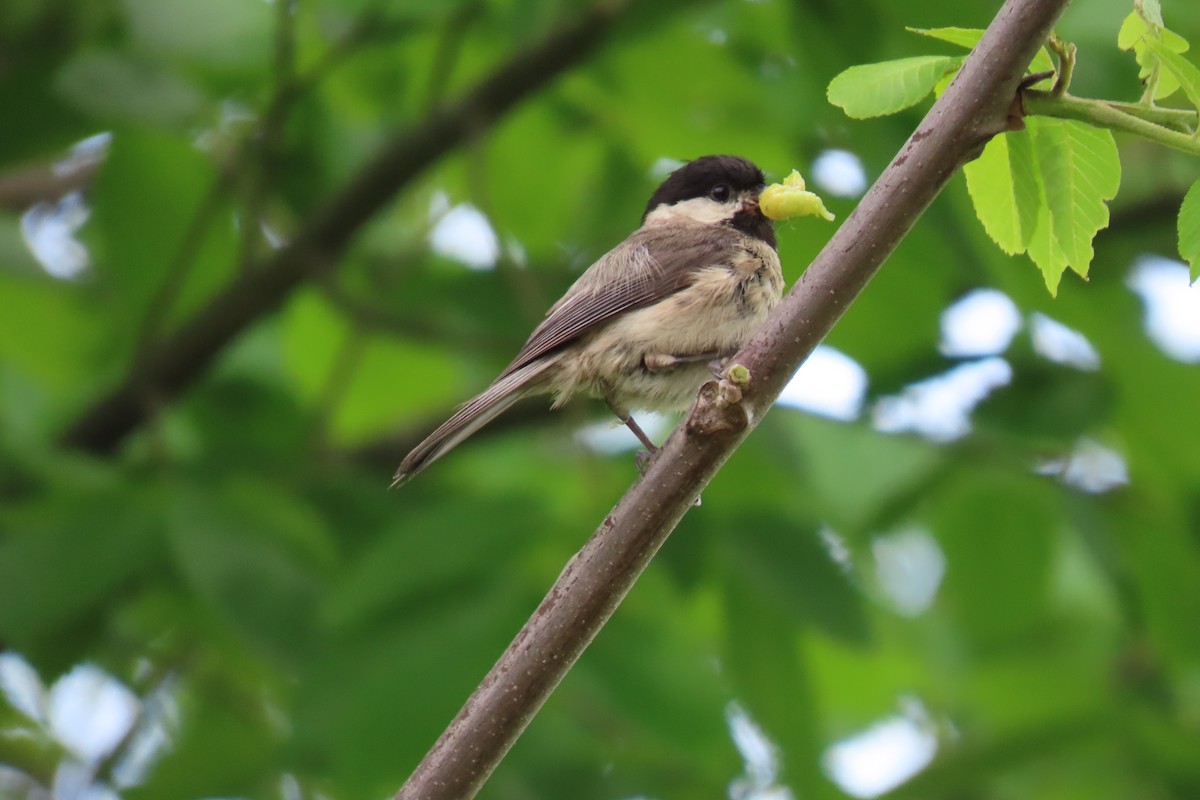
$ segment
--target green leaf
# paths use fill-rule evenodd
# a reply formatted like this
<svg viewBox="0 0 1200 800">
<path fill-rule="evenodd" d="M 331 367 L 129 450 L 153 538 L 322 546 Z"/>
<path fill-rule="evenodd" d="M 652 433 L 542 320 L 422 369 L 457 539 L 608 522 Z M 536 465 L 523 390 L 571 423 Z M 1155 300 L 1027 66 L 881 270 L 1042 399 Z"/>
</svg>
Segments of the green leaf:
<svg viewBox="0 0 1200 800">
<path fill-rule="evenodd" d="M 1152 25 L 1161 28 L 1164 24 L 1159 0 L 1135 0 L 1134 4 L 1135 12 Z"/>
<path fill-rule="evenodd" d="M 908 31 L 923 36 L 943 41 L 970 49 L 976 46 L 984 33 L 983 29 L 952 27 L 933 28 L 927 29 L 908 27 Z M 1038 50 L 1030 66 L 1030 71 L 1035 72 L 1055 71 L 1054 64 L 1045 48 L 1043 47 Z"/>
<path fill-rule="evenodd" d="M 93 255 L 96 276 L 103 281 L 108 301 L 121 309 L 117 324 L 123 336 L 134 337 L 138 328 L 130 321 L 144 319 L 153 303 L 168 303 L 157 310 L 168 326 L 203 307 L 215 291 L 233 276 L 236 268 L 237 236 L 232 205 L 211 200 L 214 185 L 220 180 L 214 162 L 194 146 L 193 136 L 148 129 L 129 129 L 114 137 L 107 161 L 88 193 L 95 211 L 83 234 Z M 165 283 L 175 283 L 175 291 L 160 296 Z"/>
<path fill-rule="evenodd" d="M 976 46 L 984 34 L 984 29 L 954 27 L 922 28 L 906 27 L 908 31 L 919 35 L 950 43 L 970 49 Z"/>
<path fill-rule="evenodd" d="M 1067 259 L 1061 247 L 1054 236 L 1050 212 L 1044 201 L 1039 205 L 1037 222 L 1028 246 L 1028 254 L 1043 274 L 1047 288 L 1052 296 L 1056 296 L 1058 286 L 1067 267 Z"/>
<path fill-rule="evenodd" d="M 1073 121 L 1032 119 L 1027 122 L 1034 141 L 1034 151 L 1045 196 L 1047 214 L 1038 224 L 1046 230 L 1036 230 L 1029 249 L 1031 256 L 1043 271 L 1048 288 L 1054 293 L 1063 269 L 1068 266 L 1085 279 L 1093 256 L 1092 241 L 1097 231 L 1108 225 L 1107 201 L 1115 196 L 1120 182 L 1120 163 L 1117 148 L 1111 132 Z"/>
<path fill-rule="evenodd" d="M 448 403 L 444 398 L 447 387 L 457 386 L 457 371 L 447 353 L 434 342 L 429 343 L 400 340 L 383 336 L 372 336 L 365 339 L 355 361 L 353 374 L 346 386 L 331 423 L 331 439 L 340 443 L 357 444 L 388 429 L 407 413 L 431 410 L 445 414 L 450 404 L 462 398 L 458 396 Z M 398 379 L 410 385 L 402 402 L 395 396 L 394 390 Z"/>
<path fill-rule="evenodd" d="M 1161 39 L 1161 43 L 1172 52 L 1179 53 L 1187 52 L 1190 48 L 1190 44 L 1185 38 L 1174 32 L 1166 28 L 1160 29 Z"/>
<path fill-rule="evenodd" d="M 1160 100 L 1175 92 L 1180 84 L 1174 71 L 1164 71 L 1159 67 L 1164 63 L 1159 54 L 1163 50 L 1173 53 L 1184 53 L 1190 48 L 1186 39 L 1162 26 L 1161 10 L 1155 5 L 1148 7 L 1137 3 L 1137 9 L 1125 18 L 1118 34 L 1118 47 L 1123 50 L 1132 50 L 1140 67 L 1139 80 L 1146 82 L 1157 75 L 1153 100 Z"/>
<path fill-rule="evenodd" d="M 1192 106 L 1200 110 L 1200 69 L 1185 58 L 1172 50 L 1165 43 L 1147 36 L 1144 41 L 1145 46 L 1158 58 L 1161 64 L 1182 89 Z"/>
<path fill-rule="evenodd" d="M 1186 193 L 1178 215 L 1178 244 L 1180 254 L 1190 267 L 1190 278 L 1193 283 L 1200 279 L 1200 181 L 1196 181 Z"/>
<path fill-rule="evenodd" d="M 279 524 L 298 515 L 286 510 L 282 516 L 270 508 L 271 503 L 291 501 L 285 493 L 263 498 L 263 509 L 248 508 L 244 502 L 229 503 L 221 494 L 189 488 L 178 495 L 169 516 L 169 540 L 177 569 L 191 588 L 230 629 L 242 635 L 247 644 L 277 656 L 295 657 L 310 644 L 319 586 L 316 572 L 299 551 L 308 549 L 306 541 L 298 548 L 294 533 Z"/>
<path fill-rule="evenodd" d="M 959 66 L 964 59 L 944 56 L 924 56 L 850 67 L 832 79 L 826 94 L 831 103 L 840 107 L 852 118 L 863 119 L 895 113 L 918 103 L 930 92 L 946 72 Z"/>
<path fill-rule="evenodd" d="M 1117 42 L 1119 49 L 1127 51 L 1133 49 L 1148 29 L 1144 20 L 1135 12 L 1131 12 L 1123 21 L 1118 33 Z"/>
<path fill-rule="evenodd" d="M 942 466 L 941 455 L 938 449 L 924 442 L 883 435 L 871 430 L 798 415 L 789 415 L 786 431 L 807 456 L 809 479 L 817 489 L 822 501 L 820 513 L 830 524 L 841 529 L 867 527 L 875 517 Z M 844 475 L 855 474 L 855 481 L 846 481 Z"/>
<path fill-rule="evenodd" d="M 989 235 L 1005 253 L 1012 255 L 1024 252 L 1034 232 L 1041 203 L 1038 174 L 1034 160 L 1032 137 L 1027 130 L 995 136 L 988 144 L 979 158 L 967 164 L 964 169 L 968 189 L 978 217 Z"/>
<path fill-rule="evenodd" d="M 1055 65 L 1045 47 L 1040 47 L 1034 57 L 1028 71 L 1036 73 L 1041 72 L 1057 72 Z"/>
<path fill-rule="evenodd" d="M 89 492 L 76 488 L 70 493 L 49 494 L 44 503 L 6 510 L 0 518 L 0 608 L 0 636 L 8 646 L 26 647 L 37 641 L 52 639 L 65 628 L 89 619 L 118 593 L 121 586 L 149 569 L 159 548 L 154 491 L 111 491 Z"/>
<path fill-rule="evenodd" d="M 732 589 L 739 594 L 757 594 L 779 612 L 819 628 L 827 634 L 847 641 L 865 643 L 869 637 L 869 628 L 864 614 L 861 591 L 852 584 L 843 570 L 829 558 L 828 551 L 815 529 L 804 533 L 791 528 L 770 525 L 766 518 L 743 517 L 725 520 L 724 531 L 742 529 L 745 535 L 733 536 L 721 548 L 720 562 Z"/>
<path fill-rule="evenodd" d="M 161 63 L 140 55 L 113 51 L 89 51 L 76 54 L 63 66 L 55 81 L 56 93 L 80 110 L 100 120 L 144 122 L 178 128 L 197 121 L 204 105 L 204 97 L 194 84 Z"/>
<path fill-rule="evenodd" d="M 934 88 L 934 95 L 937 99 L 941 97 L 957 75 L 960 70 L 956 68 L 947 72 L 937 83 Z"/>
<path fill-rule="evenodd" d="M 320 399 L 330 372 L 351 333 L 349 323 L 316 292 L 302 290 L 292 298 L 283 313 L 283 346 L 285 370 L 295 390 L 302 399 L 315 403 Z"/>
<path fill-rule="evenodd" d="M 1038 626 L 1046 599 L 1056 525 L 1061 525 L 1063 512 L 1052 487 L 1032 477 L 1006 471 L 962 469 L 940 486 L 938 501 L 933 507 L 930 523 L 949 565 L 939 603 L 951 613 L 971 621 L 963 630 L 965 642 L 993 646 Z"/>
<path fill-rule="evenodd" d="M 0 316 L 0 359 L 9 367 L 16 367 L 45 387 L 60 393 L 90 381 L 89 355 L 94 352 L 95 344 L 89 339 L 104 319 L 101 309 L 94 308 L 67 284 L 47 278 L 40 279 L 0 273 L 0 295 L 4 300 L 4 309 Z"/>
<path fill-rule="evenodd" d="M 269 3 L 245 3 L 241 0 L 209 0 L 203 3 L 194 3 L 189 0 L 123 0 L 123 5 L 132 38 L 137 42 L 141 51 L 172 59 L 181 59 L 223 69 L 266 66 L 269 62 L 272 24 L 272 12 Z"/>
<path fill-rule="evenodd" d="M 1185 38 L 1166 28 L 1157 2 L 1135 2 L 1135 10 L 1126 17 L 1118 34 L 1118 48 L 1125 50 L 1133 48 L 1146 33 L 1150 32 L 1173 52 L 1182 53 L 1188 50 L 1189 44 Z"/>
<path fill-rule="evenodd" d="M 819 736 L 811 728 L 819 715 L 816 709 L 816 690 L 794 639 L 771 634 L 782 629 L 785 618 L 769 598 L 757 593 L 748 593 L 736 582 L 724 591 L 724 614 L 730 620 L 720 658 L 723 673 L 727 674 L 734 694 L 762 726 L 771 731 L 771 738 L 791 752 L 815 749 L 813 742 Z M 803 712 L 788 715 L 777 699 L 786 694 Z M 789 780 L 793 768 L 789 764 Z"/>
<path fill-rule="evenodd" d="M 447 408 L 467 391 L 455 382 L 456 371 L 446 353 L 435 345 L 360 332 L 342 314 L 314 292 L 301 292 L 290 302 L 284 316 L 284 353 L 286 370 L 304 400 L 318 407 L 327 418 L 332 438 L 341 443 L 358 442 L 389 427 L 400 415 Z M 403 393 L 394 391 L 398 381 L 405 387 Z"/>
</svg>

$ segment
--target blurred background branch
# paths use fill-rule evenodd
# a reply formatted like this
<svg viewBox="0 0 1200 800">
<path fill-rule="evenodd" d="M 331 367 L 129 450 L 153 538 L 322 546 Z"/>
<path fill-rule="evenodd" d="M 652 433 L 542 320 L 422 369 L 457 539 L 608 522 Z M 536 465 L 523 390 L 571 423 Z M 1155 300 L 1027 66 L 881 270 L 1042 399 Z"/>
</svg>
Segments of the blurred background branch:
<svg viewBox="0 0 1200 800">
<path fill-rule="evenodd" d="M 128 376 L 84 411 L 61 436 L 63 446 L 99 453 L 109 453 L 159 408 L 200 376 L 228 343 L 262 316 L 273 312 L 294 289 L 313 276 L 335 268 L 340 254 L 357 230 L 404 186 L 465 139 L 479 134 L 517 103 L 555 78 L 558 74 L 588 57 L 624 10 L 626 3 L 603 0 L 495 69 L 493 73 L 455 103 L 432 111 L 425 119 L 387 145 L 299 229 L 296 237 L 263 263 L 228 286 L 203 309 L 132 366 Z"/>
<path fill-rule="evenodd" d="M 71 192 L 87 190 L 99 166 L 98 162 L 80 164 L 64 169 L 51 164 L 34 165 L 13 169 L 0 174 L 0 208 L 18 212 L 22 212 L 38 203 L 53 202 Z"/>
</svg>

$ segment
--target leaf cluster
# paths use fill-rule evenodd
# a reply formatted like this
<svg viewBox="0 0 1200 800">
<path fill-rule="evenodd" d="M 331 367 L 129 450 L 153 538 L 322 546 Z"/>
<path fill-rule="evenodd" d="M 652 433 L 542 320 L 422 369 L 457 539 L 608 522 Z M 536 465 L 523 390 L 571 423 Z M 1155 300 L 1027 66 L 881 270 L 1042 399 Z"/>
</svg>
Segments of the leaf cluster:
<svg viewBox="0 0 1200 800">
<path fill-rule="evenodd" d="M 1101 101 L 1087 101 L 1110 112 L 1107 118 L 1087 115 L 1077 107 L 1069 115 L 1054 107 L 1055 100 L 1064 97 L 1075 68 L 1076 48 L 1056 39 L 1050 43 L 1058 58 L 1056 65 L 1043 47 L 1030 66 L 1023 92 L 1054 78 L 1050 101 L 1028 109 L 1023 102 L 1016 112 L 1016 129 L 990 139 L 979 158 L 967 164 L 964 169 L 977 216 L 988 234 L 1006 255 L 1027 254 L 1040 270 L 1051 295 L 1056 294 L 1064 271 L 1069 268 L 1086 280 L 1093 255 L 1092 239 L 1110 222 L 1107 203 L 1115 197 L 1121 181 L 1121 165 L 1112 131 L 1123 129 L 1113 114 L 1127 115 L 1143 123 L 1136 131 L 1150 140 L 1178 146 L 1178 142 L 1155 134 L 1168 134 L 1167 127 L 1180 126 L 1194 144 L 1198 129 L 1195 119 L 1200 111 L 1200 69 L 1181 55 L 1190 48 L 1186 39 L 1164 27 L 1158 0 L 1137 3 L 1116 36 L 1119 49 L 1133 51 L 1140 69 L 1138 78 L 1147 88 L 1138 105 L 1122 104 L 1119 111 Z M 961 57 L 923 56 L 852 67 L 830 81 L 827 97 L 853 118 L 867 118 L 896 112 L 914 105 L 952 79 L 963 61 Z M 1200 273 L 1192 241 L 1200 225 L 1191 200 L 1181 206 L 1178 218 L 1179 251 L 1191 266 L 1193 281 Z M 915 33 L 968 48 L 975 45 L 984 32 L 973 28 L 910 29 Z M 1150 120 L 1157 110 L 1155 103 L 1182 89 L 1191 108 L 1166 123 Z M 1188 148 L 1200 156 L 1200 145 Z"/>
</svg>

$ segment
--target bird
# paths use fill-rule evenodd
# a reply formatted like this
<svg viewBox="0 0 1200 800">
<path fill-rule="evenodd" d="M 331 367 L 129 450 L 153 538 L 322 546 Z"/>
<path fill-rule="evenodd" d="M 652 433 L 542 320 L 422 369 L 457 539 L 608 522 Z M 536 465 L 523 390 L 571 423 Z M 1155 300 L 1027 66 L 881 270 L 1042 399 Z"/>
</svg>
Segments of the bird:
<svg viewBox="0 0 1200 800">
<path fill-rule="evenodd" d="M 521 399 L 549 393 L 556 409 L 577 393 L 600 398 L 652 454 L 657 448 L 629 413 L 634 409 L 668 412 L 685 410 L 720 363 L 738 351 L 783 297 L 784 282 L 773 224 L 758 206 L 766 182 L 762 170 L 748 159 L 730 155 L 707 155 L 687 162 L 670 173 L 648 200 L 639 228 L 586 269 L 547 313 L 511 362 L 487 388 L 459 408 L 405 457 L 394 474 L 393 488 L 409 480 Z"/>
</svg>

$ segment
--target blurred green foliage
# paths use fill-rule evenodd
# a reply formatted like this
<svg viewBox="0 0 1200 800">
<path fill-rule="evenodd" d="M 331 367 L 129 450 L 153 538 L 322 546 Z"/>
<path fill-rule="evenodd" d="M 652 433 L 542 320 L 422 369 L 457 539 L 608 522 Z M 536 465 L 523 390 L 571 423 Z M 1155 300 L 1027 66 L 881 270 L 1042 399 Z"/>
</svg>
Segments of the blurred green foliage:
<svg viewBox="0 0 1200 800">
<path fill-rule="evenodd" d="M 375 149 L 584 7 L 570 0 L 300 0 L 219 0 L 4 0 L 0 35 L 0 178 L 58 159 L 81 138 L 111 131 L 109 154 L 85 189 L 92 216 L 79 232 L 93 263 L 72 281 L 49 277 L 21 244 L 21 206 L 0 211 L 0 648 L 23 653 L 47 680 L 88 660 L 142 691 L 166 674 L 179 677 L 178 741 L 130 798 L 277 797 L 281 774 L 331 798 L 383 797 L 397 788 L 635 473 L 631 455 L 596 455 L 572 434 L 603 413 L 590 406 L 519 411 L 397 492 L 385 488 L 406 446 L 494 376 L 572 277 L 635 226 L 659 160 L 728 151 L 752 158 L 778 178 L 830 147 L 852 150 L 878 175 L 922 113 L 855 123 L 824 101 L 827 81 L 847 66 L 930 51 L 903 27 L 985 27 L 999 3 L 779 0 L 634 6 L 596 55 L 428 169 L 362 231 L 331 277 L 308 284 L 259 318 L 178 400 L 147 396 L 156 413 L 113 457 L 59 450 L 55 438 L 152 345 L 270 251 L 269 235 L 289 239 Z M 962 178 L 956 178 L 829 338 L 868 371 L 872 399 L 953 366 L 938 350 L 938 313 L 967 290 L 989 285 L 1085 334 L 1102 358 L 1098 373 L 1083 373 L 1036 356 L 1026 327 L 1007 353 L 1014 379 L 978 408 L 970 436 L 942 445 L 777 408 L 727 466 L 483 791 L 485 798 L 717 798 L 743 769 L 723 714 L 736 699 L 780 748 L 786 784 L 807 800 L 845 796 L 822 767 L 825 748 L 920 699 L 940 747 L 930 767 L 888 796 L 934 798 L 1188 798 L 1200 792 L 1200 370 L 1165 357 L 1144 335 L 1141 306 L 1123 281 L 1139 253 L 1174 254 L 1174 210 L 1200 166 L 1172 153 L 1121 140 L 1125 179 L 1086 284 L 1069 277 L 1052 301 L 1028 263 L 998 254 L 973 216 Z M 1132 100 L 1139 95 L 1135 64 L 1114 43 L 1127 2 L 1075 3 L 1059 30 L 1081 48 L 1076 93 Z M 928 531 L 945 558 L 945 579 L 923 613 L 899 613 L 879 577 L 879 543 L 912 528 Z M 473 271 L 429 251 L 430 209 L 438 193 L 486 212 L 506 253 L 494 271 Z M 1042 459 L 1066 457 L 1081 435 L 1106 443 L 1126 458 L 1130 484 L 1094 495 L 1032 471 Z M 785 274 L 794 281 L 831 231 L 806 220 L 780 228 Z M 1200 42 L 1200 5 L 1166 0 L 1167 24 Z M 45 755 L 0 737 L 0 762 L 46 775 Z M 826 198 L 841 219 L 853 201 Z"/>
</svg>

